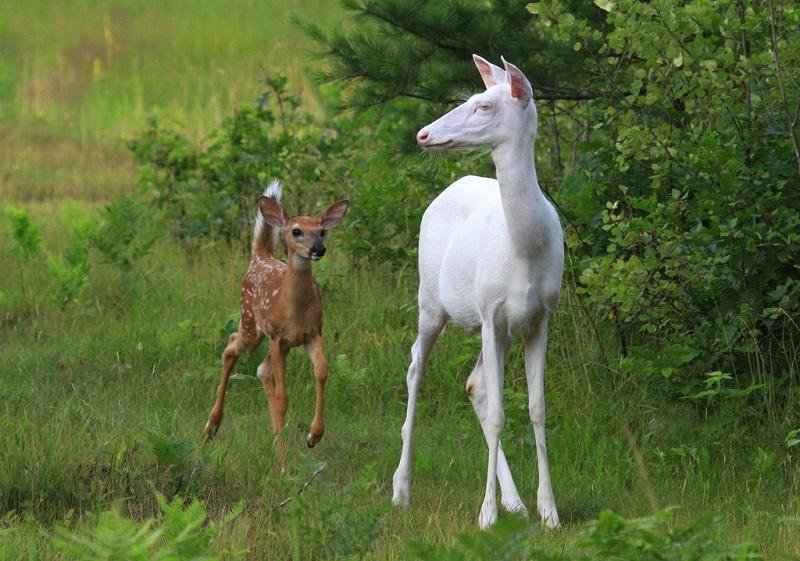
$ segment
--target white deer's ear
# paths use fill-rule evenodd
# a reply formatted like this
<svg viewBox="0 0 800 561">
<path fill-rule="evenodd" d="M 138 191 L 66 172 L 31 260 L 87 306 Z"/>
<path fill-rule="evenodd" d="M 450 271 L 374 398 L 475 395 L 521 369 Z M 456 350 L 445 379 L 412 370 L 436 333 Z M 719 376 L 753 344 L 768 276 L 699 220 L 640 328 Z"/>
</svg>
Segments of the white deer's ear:
<svg viewBox="0 0 800 561">
<path fill-rule="evenodd" d="M 501 56 L 501 59 L 504 64 L 508 81 L 511 87 L 511 96 L 514 98 L 524 102 L 528 102 L 532 99 L 533 95 L 532 87 L 529 81 L 522 71 L 513 64 L 507 61 Z"/>
<path fill-rule="evenodd" d="M 286 221 L 285 213 L 279 203 L 270 197 L 262 195 L 259 199 L 259 207 L 261 215 L 268 224 L 274 227 L 279 228 L 283 227 Z"/>
<path fill-rule="evenodd" d="M 493 64 L 476 54 L 473 54 L 473 59 L 487 89 L 498 84 L 502 84 L 506 82 L 506 72 L 499 67 Z"/>
<path fill-rule="evenodd" d="M 317 216 L 316 219 L 321 225 L 323 229 L 330 229 L 337 225 L 343 218 L 349 208 L 349 200 L 345 199 L 334 203 L 324 211 Z"/>
</svg>

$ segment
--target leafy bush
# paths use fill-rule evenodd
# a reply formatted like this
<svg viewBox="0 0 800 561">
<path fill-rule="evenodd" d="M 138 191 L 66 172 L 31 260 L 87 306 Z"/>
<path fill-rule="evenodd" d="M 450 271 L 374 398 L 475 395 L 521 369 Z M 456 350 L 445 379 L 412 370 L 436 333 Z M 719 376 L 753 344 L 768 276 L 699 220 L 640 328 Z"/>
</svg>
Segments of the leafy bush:
<svg viewBox="0 0 800 561">
<path fill-rule="evenodd" d="M 220 527 L 226 525 L 240 514 L 243 508 L 242 502 L 220 523 L 206 523 L 206 512 L 203 503 L 195 499 L 186 506 L 181 498 L 175 497 L 171 502 L 157 492 L 156 497 L 162 513 L 158 518 L 137 522 L 123 516 L 117 508 L 100 513 L 91 527 L 83 531 L 72 531 L 64 527 L 59 527 L 53 540 L 54 544 L 69 559 L 107 561 L 111 560 L 118 561 L 212 561 L 220 557 L 212 550 L 213 541 Z"/>
<path fill-rule="evenodd" d="M 341 496 L 329 489 L 325 492 L 319 492 L 315 489 L 296 496 L 289 512 L 289 524 L 292 530 L 292 561 L 324 559 L 346 559 L 350 560 L 370 558 L 369 554 L 371 546 L 381 530 L 389 509 L 384 505 L 361 508 L 342 508 Z M 375 483 L 375 474 L 368 470 L 355 481 L 337 490 L 347 497 L 360 497 L 364 501 L 374 502 L 384 491 Z M 307 458 L 305 464 L 310 465 Z"/>
<path fill-rule="evenodd" d="M 121 270 L 126 272 L 131 270 L 137 262 L 149 252 L 157 238 L 158 234 L 148 232 L 147 228 L 151 225 L 148 221 L 148 209 L 146 205 L 133 197 L 122 194 L 104 207 L 101 214 L 101 222 L 90 238 L 91 246 L 100 254 L 104 261 L 117 267 Z"/>
<path fill-rule="evenodd" d="M 12 253 L 17 261 L 17 265 L 20 291 L 29 291 L 29 296 L 34 312 L 38 311 L 36 291 L 27 281 L 27 269 L 40 250 L 42 242 L 42 233 L 38 226 L 33 223 L 29 212 L 25 209 L 7 205 L 5 212 L 10 221 L 14 243 Z M 6 296 L 2 295 L 2 301 Z"/>
<path fill-rule="evenodd" d="M 342 151 L 342 145 L 331 131 L 321 128 L 310 115 L 299 111 L 300 98 L 286 94 L 286 77 L 265 80 L 269 90 L 263 93 L 255 104 L 242 107 L 220 125 L 202 145 L 191 142 L 185 136 L 163 127 L 154 118 L 140 137 L 130 142 L 130 147 L 141 165 L 139 182 L 157 206 L 165 210 L 177 236 L 182 239 L 218 238 L 230 241 L 246 238 L 255 208 L 255 201 L 270 179 L 279 178 L 289 186 L 291 199 L 315 204 L 329 192 L 330 177 L 322 164 L 331 154 Z M 302 192 L 310 183 L 315 192 Z"/>
<path fill-rule="evenodd" d="M 60 210 L 60 221 L 68 242 L 67 247 L 59 254 L 49 253 L 47 259 L 47 265 L 48 269 L 58 282 L 57 300 L 62 309 L 75 298 L 88 279 L 90 271 L 90 253 L 92 242 L 98 230 L 98 224 L 93 213 L 78 205 L 64 202 Z"/>
<path fill-rule="evenodd" d="M 749 544 L 720 545 L 713 538 L 718 525 L 714 517 L 704 516 L 684 527 L 664 529 L 671 512 L 665 511 L 649 517 L 629 519 L 609 511 L 603 511 L 593 525 L 574 545 L 587 552 L 579 556 L 566 556 L 559 552 L 544 550 L 529 522 L 518 517 L 505 517 L 486 532 L 470 532 L 459 535 L 455 546 L 432 546 L 416 542 L 408 542 L 407 547 L 411 559 L 422 561 L 481 561 L 487 559 L 526 561 L 565 561 L 569 559 L 615 561 L 738 561 L 763 559 L 754 546 Z"/>
<path fill-rule="evenodd" d="M 34 257 L 41 247 L 42 237 L 41 231 L 32 221 L 29 212 L 25 209 L 12 206 L 6 206 L 5 212 L 10 222 L 15 243 L 13 250 L 15 257 L 21 262 L 25 262 L 29 261 Z"/>
<path fill-rule="evenodd" d="M 781 99 L 784 86 L 800 77 L 793 61 L 800 57 L 800 39 L 788 31 L 800 24 L 800 13 L 791 9 L 779 11 L 744 9 L 741 1 L 695 2 L 677 6 L 665 0 L 644 3 L 625 0 L 609 6 L 608 22 L 613 26 L 605 39 L 606 72 L 616 94 L 590 103 L 587 114 L 595 129 L 584 148 L 584 165 L 569 177 L 561 201 L 581 228 L 581 241 L 575 240 L 582 293 L 586 299 L 619 328 L 630 372 L 657 373 L 671 379 L 681 372 L 736 371 L 736 357 L 773 346 L 784 351 L 797 344 L 797 326 L 791 318 L 800 316 L 800 278 L 796 264 L 800 259 L 800 200 L 794 195 L 800 174 L 800 156 L 790 115 Z M 689 392 L 703 377 L 683 379 Z M 788 101 L 794 107 L 800 98 L 795 90 Z M 789 382 L 789 370 L 779 384 Z M 774 59 L 783 56 L 782 68 Z"/>
<path fill-rule="evenodd" d="M 377 120 L 371 115 L 348 115 L 321 119 L 301 110 L 301 99 L 286 92 L 286 78 L 266 79 L 269 90 L 260 96 L 255 104 L 242 107 L 222 123 L 203 144 L 198 144 L 152 120 L 147 129 L 129 145 L 140 165 L 139 182 L 148 200 L 163 210 L 177 237 L 187 242 L 211 238 L 248 245 L 256 199 L 270 179 L 277 178 L 284 182 L 284 205 L 291 214 L 314 214 L 333 200 L 347 196 L 351 199 L 351 211 L 343 228 L 337 230 L 337 245 L 354 258 L 379 259 L 397 263 L 407 263 L 415 257 L 418 228 L 422 213 L 435 192 L 457 176 L 458 165 L 466 160 L 460 158 L 438 171 L 421 158 L 409 156 L 396 150 L 396 139 L 405 134 L 408 115 L 393 114 Z M 442 178 L 431 178 L 441 172 Z"/>
<path fill-rule="evenodd" d="M 670 516 L 668 511 L 649 517 L 634 519 L 628 519 L 609 511 L 603 511 L 586 537 L 585 545 L 593 550 L 590 558 L 611 561 L 673 560 L 678 561 L 738 561 L 763 559 L 753 544 L 718 545 L 713 538 L 717 523 L 712 516 L 703 516 L 687 526 L 666 530 L 662 528 Z"/>
</svg>

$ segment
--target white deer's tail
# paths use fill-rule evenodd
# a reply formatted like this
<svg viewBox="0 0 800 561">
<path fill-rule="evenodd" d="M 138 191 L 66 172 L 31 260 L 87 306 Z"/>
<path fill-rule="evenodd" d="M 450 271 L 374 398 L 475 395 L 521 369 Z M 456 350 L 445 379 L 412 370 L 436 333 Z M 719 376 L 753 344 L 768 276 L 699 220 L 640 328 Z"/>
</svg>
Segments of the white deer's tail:
<svg viewBox="0 0 800 561">
<path fill-rule="evenodd" d="M 261 254 L 272 256 L 279 239 L 279 229 L 272 226 L 267 223 L 262 216 L 260 210 L 256 211 L 253 235 L 252 251 L 254 255 Z M 282 197 L 282 187 L 279 181 L 273 180 L 268 185 L 264 191 L 262 196 L 270 197 L 280 204 Z"/>
</svg>

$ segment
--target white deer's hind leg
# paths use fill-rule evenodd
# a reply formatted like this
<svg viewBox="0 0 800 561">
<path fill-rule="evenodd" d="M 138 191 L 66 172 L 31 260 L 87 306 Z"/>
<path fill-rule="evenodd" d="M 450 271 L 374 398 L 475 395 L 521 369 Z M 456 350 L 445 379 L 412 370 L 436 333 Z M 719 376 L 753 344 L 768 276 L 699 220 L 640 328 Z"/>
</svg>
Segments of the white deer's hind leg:
<svg viewBox="0 0 800 561">
<path fill-rule="evenodd" d="M 486 396 L 486 421 L 483 427 L 488 449 L 487 479 L 485 495 L 479 515 L 479 528 L 485 529 L 492 525 L 497 519 L 498 513 L 496 498 L 496 489 L 498 466 L 499 439 L 504 425 L 505 419 L 502 403 L 502 393 L 504 374 L 504 362 L 507 345 L 496 332 L 491 321 L 485 321 L 482 330 L 482 352 L 484 363 L 483 368 Z"/>
<path fill-rule="evenodd" d="M 543 378 L 547 340 L 547 318 L 544 317 L 532 325 L 525 344 L 525 365 L 529 396 L 529 412 L 535 436 L 539 481 L 537 495 L 537 507 L 543 523 L 549 528 L 556 528 L 560 526 L 560 521 L 556 506 L 550 477 L 545 436 L 545 410 Z"/>
<path fill-rule="evenodd" d="M 498 442 L 498 459 L 497 474 L 501 491 L 501 502 L 506 511 L 519 514 L 528 515 L 528 511 L 519 494 L 515 484 L 502 447 L 502 443 Z M 481 353 L 478 358 L 476 365 L 467 381 L 466 390 L 485 435 L 486 437 L 487 415 L 488 408 L 487 403 L 485 382 L 483 372 L 483 358 Z"/>
<path fill-rule="evenodd" d="M 402 448 L 400 461 L 393 477 L 393 494 L 392 501 L 394 505 L 407 506 L 410 500 L 410 491 L 412 459 L 412 436 L 417 398 L 418 392 L 427 369 L 427 360 L 431 350 L 447 321 L 446 315 L 441 311 L 430 311 L 420 304 L 418 336 L 411 349 L 412 359 L 407 375 L 408 398 L 406 418 L 402 427 Z"/>
</svg>

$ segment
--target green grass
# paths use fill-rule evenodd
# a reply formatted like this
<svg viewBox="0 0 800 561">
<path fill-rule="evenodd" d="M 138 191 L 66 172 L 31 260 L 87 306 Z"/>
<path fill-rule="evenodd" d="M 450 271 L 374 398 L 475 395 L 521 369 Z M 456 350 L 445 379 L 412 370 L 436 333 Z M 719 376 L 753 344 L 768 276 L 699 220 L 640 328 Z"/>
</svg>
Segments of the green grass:
<svg viewBox="0 0 800 561">
<path fill-rule="evenodd" d="M 261 93 L 263 75 L 287 74 L 295 91 L 306 91 L 309 103 L 313 103 L 313 86 L 304 77 L 306 38 L 287 21 L 291 11 L 329 27 L 342 19 L 342 13 L 333 0 L 233 1 L 200 0 L 192 3 L 170 0 L 153 5 L 136 0 L 78 1 L 59 3 L 35 0 L 28 2 L 5 2 L 0 5 L 0 135 L 3 139 L 0 158 L 8 164 L 0 177 L 0 199 L 45 200 L 68 197 L 84 200 L 103 200 L 134 183 L 134 167 L 122 141 L 139 131 L 149 115 L 180 124 L 193 135 L 201 136 L 243 102 L 253 100 Z"/>
<path fill-rule="evenodd" d="M 5 225 L 0 238 L 3 344 L 0 350 L 0 370 L 5 397 L 0 408 L 0 448 L 4 455 L 0 481 L 0 510 L 8 513 L 0 525 L 0 550 L 13 558 L 33 551 L 41 558 L 55 558 L 49 535 L 54 524 L 80 525 L 92 513 L 118 503 L 129 516 L 142 520 L 157 511 L 153 490 L 205 500 L 213 520 L 220 520 L 243 499 L 245 513 L 221 531 L 216 547 L 246 551 L 251 558 L 288 558 L 293 538 L 314 544 L 297 522 L 358 537 L 366 524 L 379 524 L 371 552 L 379 559 L 404 559 L 406 539 L 452 544 L 456 533 L 474 529 L 483 492 L 486 455 L 484 440 L 463 389 L 478 347 L 475 338 L 449 328 L 436 346 L 420 398 L 411 509 L 390 510 L 391 476 L 399 456 L 399 430 L 404 415 L 406 366 L 416 320 L 414 271 L 396 272 L 376 264 L 351 269 L 332 241 L 333 260 L 324 260 L 316 270 L 325 294 L 325 338 L 332 371 L 328 387 L 327 432 L 319 447 L 307 451 L 303 440 L 313 409 L 313 371 L 300 350 L 292 351 L 289 368 L 288 471 L 283 475 L 276 464 L 264 395 L 254 373 L 261 356 L 257 352 L 242 359 L 228 393 L 225 420 L 214 443 L 202 445 L 200 433 L 213 400 L 225 325 L 237 312 L 238 284 L 248 259 L 242 251 L 211 245 L 190 256 L 166 238 L 127 274 L 94 259 L 90 280 L 77 301 L 62 311 L 54 301 L 55 283 L 44 271 L 41 255 L 25 267 L 26 288 L 20 287 Z M 721 542 L 755 541 L 768 559 L 790 559 L 800 551 L 800 540 L 789 518 L 800 515 L 798 461 L 783 449 L 783 434 L 753 422 L 759 413 L 740 406 L 704 412 L 688 404 L 660 398 L 641 381 L 625 379 L 602 366 L 599 350 L 581 312 L 567 293 L 552 323 L 546 381 L 551 472 L 564 530 L 536 538 L 543 548 L 570 553 L 589 522 L 606 508 L 634 517 L 651 513 L 650 492 L 662 507 L 675 506 L 677 525 L 708 511 L 721 516 Z M 527 418 L 520 348 L 514 348 L 508 368 L 504 444 L 524 500 L 535 508 L 535 452 Z M 44 228 L 45 249 L 58 252 L 64 243 L 52 208 L 34 205 L 34 216 Z M 631 428 L 653 487 L 647 489 L 624 433 L 625 424 Z M 328 467 L 287 507 L 276 506 L 295 493 L 323 461 Z M 352 517 L 344 522 L 321 517 L 326 508 Z"/>
</svg>

